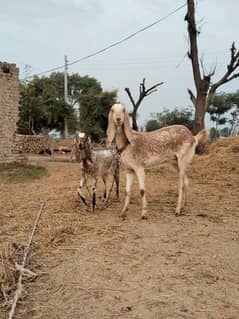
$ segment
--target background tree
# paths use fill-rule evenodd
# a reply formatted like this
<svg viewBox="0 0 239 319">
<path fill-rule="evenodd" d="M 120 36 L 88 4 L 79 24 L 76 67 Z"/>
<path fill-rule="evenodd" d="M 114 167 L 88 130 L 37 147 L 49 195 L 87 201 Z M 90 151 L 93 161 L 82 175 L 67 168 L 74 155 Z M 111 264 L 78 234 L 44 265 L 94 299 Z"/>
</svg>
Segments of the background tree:
<svg viewBox="0 0 239 319">
<path fill-rule="evenodd" d="M 188 92 L 195 108 L 195 114 L 193 130 L 195 134 L 204 128 L 204 122 L 205 114 L 217 89 L 222 85 L 234 79 L 239 76 L 239 71 L 238 73 L 234 72 L 238 69 L 239 63 L 239 52 L 236 50 L 234 42 L 232 43 L 231 50 L 230 60 L 225 73 L 216 83 L 212 83 L 212 77 L 215 72 L 215 68 L 210 72 L 207 75 L 204 70 L 202 60 L 201 63 L 201 68 L 199 59 L 197 38 L 199 34 L 196 24 L 195 19 L 195 9 L 194 0 L 187 0 L 187 13 L 185 17 L 185 21 L 187 21 L 188 27 L 188 31 L 190 43 L 190 48 L 188 53 L 188 57 L 190 58 L 192 65 L 194 81 L 196 89 L 196 95 L 188 88 Z"/>
<path fill-rule="evenodd" d="M 190 129 L 191 131 L 193 127 L 193 123 L 192 112 L 191 110 L 186 108 L 181 110 L 177 108 L 173 110 L 165 109 L 161 112 L 152 114 L 153 118 L 149 120 L 146 124 L 146 131 L 150 131 L 159 128 L 172 125 L 184 125 Z"/>
<path fill-rule="evenodd" d="M 46 126 L 47 121 L 46 114 L 42 101 L 39 97 L 39 93 L 35 85 L 35 81 L 28 85 L 22 84 L 20 86 L 20 99 L 19 116 L 18 127 L 23 129 L 27 129 L 29 131 L 39 132 L 42 127 Z"/>
<path fill-rule="evenodd" d="M 69 131 L 73 133 L 77 128 L 79 124 L 77 121 L 79 112 L 79 103 L 81 95 L 96 94 L 102 93 L 102 89 L 100 83 L 94 78 L 86 76 L 81 76 L 78 74 L 69 75 L 68 81 L 69 83 L 68 89 L 69 93 L 68 99 L 68 103 L 65 102 L 64 97 L 64 73 L 58 72 L 52 74 L 48 77 L 35 77 L 29 82 L 23 82 L 21 85 L 20 112 L 20 119 L 18 125 L 22 128 L 29 128 L 34 129 L 37 133 L 46 130 L 55 129 L 60 130 L 63 137 L 65 118 L 67 120 Z"/>
<path fill-rule="evenodd" d="M 232 104 L 228 97 L 229 96 L 225 93 L 221 93 L 213 96 L 211 100 L 211 104 L 209 105 L 208 110 L 207 110 L 210 115 L 210 119 L 214 122 L 215 122 L 215 128 L 216 132 L 215 133 L 218 138 L 220 136 L 219 131 L 219 126 L 222 125 L 226 124 L 227 120 L 227 116 L 224 116 L 227 111 L 232 107 Z"/>
<path fill-rule="evenodd" d="M 129 88 L 125 88 L 126 93 L 127 93 L 130 100 L 133 106 L 133 110 L 130 114 L 132 118 L 132 128 L 137 131 L 138 131 L 137 117 L 137 113 L 140 105 L 144 98 L 149 95 L 156 91 L 157 91 L 157 87 L 163 84 L 163 82 L 156 84 L 148 89 L 145 88 L 145 78 L 142 79 L 144 80 L 140 83 L 139 90 L 139 96 L 137 101 L 135 101 L 133 97 Z"/>
<path fill-rule="evenodd" d="M 40 77 L 34 77 L 34 79 L 27 83 L 23 83 L 21 86 L 20 107 L 18 127 L 23 128 L 28 128 L 38 133 L 45 129 L 50 129 L 54 128 L 63 132 L 64 124 L 64 117 L 75 119 L 75 116 L 73 107 L 65 102 L 63 97 L 59 95 L 58 90 L 55 83 L 53 79 L 46 77 L 38 78 Z"/>
<path fill-rule="evenodd" d="M 105 133 L 107 129 L 108 121 L 108 114 L 110 109 L 112 105 L 116 103 L 117 91 L 105 92 L 99 92 L 92 90 L 86 94 L 82 94 L 79 98 L 80 108 L 80 130 L 86 132 L 91 136 L 93 140 L 97 142 L 101 139 L 105 137 Z"/>
<path fill-rule="evenodd" d="M 148 120 L 146 123 L 145 128 L 145 130 L 149 132 L 149 131 L 153 131 L 160 128 L 160 124 L 156 118 L 154 117 L 156 117 L 155 114 L 151 114 L 151 115 L 153 118 Z"/>
<path fill-rule="evenodd" d="M 232 110 L 231 114 L 232 118 L 229 121 L 229 122 L 231 126 L 229 130 L 229 135 L 232 136 L 237 134 L 237 129 L 239 125 L 239 90 L 234 93 L 228 94 L 228 99 L 232 105 Z"/>
<path fill-rule="evenodd" d="M 229 128 L 228 127 L 224 127 L 224 128 L 220 130 L 220 136 L 227 137 L 228 137 L 230 132 L 229 133 Z"/>
<path fill-rule="evenodd" d="M 97 92 L 101 92 L 102 90 L 101 85 L 95 78 L 87 76 L 80 76 L 79 74 L 75 73 L 71 75 L 68 75 L 68 102 L 73 108 L 77 105 L 79 101 L 79 97 L 83 94 L 87 94 L 88 92 L 93 90 Z M 51 78 L 54 82 L 56 87 L 57 88 L 59 97 L 65 98 L 64 97 L 64 73 L 62 72 L 55 72 L 50 75 L 50 80 Z"/>
</svg>

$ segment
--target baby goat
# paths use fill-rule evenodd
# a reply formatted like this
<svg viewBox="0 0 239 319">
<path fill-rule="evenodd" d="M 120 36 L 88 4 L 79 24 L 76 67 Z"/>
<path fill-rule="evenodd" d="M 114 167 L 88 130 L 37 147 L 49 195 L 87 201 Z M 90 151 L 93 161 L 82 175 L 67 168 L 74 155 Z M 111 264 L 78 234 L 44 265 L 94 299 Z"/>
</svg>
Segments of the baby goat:
<svg viewBox="0 0 239 319">
<path fill-rule="evenodd" d="M 202 130 L 195 137 L 185 126 L 179 125 L 173 125 L 150 132 L 138 132 L 131 129 L 129 118 L 124 106 L 120 104 L 116 104 L 111 107 L 108 119 L 107 142 L 108 147 L 111 143 L 115 135 L 116 137 L 116 143 L 118 151 L 121 155 L 121 160 L 126 170 L 126 195 L 124 205 L 120 215 L 124 218 L 126 214 L 130 200 L 132 183 L 135 175 L 137 176 L 139 184 L 140 192 L 142 199 L 142 219 L 147 218 L 147 203 L 145 193 L 145 173 L 144 168 L 154 166 L 166 161 L 175 162 L 179 171 L 179 192 L 175 215 L 180 215 L 181 210 L 186 202 L 186 198 L 188 183 L 188 179 L 186 175 L 186 169 L 195 154 L 195 149 L 199 142 L 205 142 L 208 138 L 208 130 Z"/>
<path fill-rule="evenodd" d="M 119 162 L 118 155 L 110 149 L 92 149 L 90 139 L 88 135 L 84 133 L 80 133 L 75 136 L 75 141 L 79 158 L 82 164 L 81 171 L 82 174 L 79 187 L 78 188 L 78 193 L 83 202 L 86 204 L 86 199 L 83 193 L 83 190 L 89 176 L 93 177 L 92 198 L 91 208 L 94 213 L 96 205 L 96 193 L 97 181 L 98 177 L 101 177 L 104 183 L 105 188 L 104 191 L 104 199 L 106 204 L 108 200 L 110 193 L 110 185 L 109 180 L 110 176 L 113 176 L 116 187 L 116 194 L 119 199 Z"/>
</svg>

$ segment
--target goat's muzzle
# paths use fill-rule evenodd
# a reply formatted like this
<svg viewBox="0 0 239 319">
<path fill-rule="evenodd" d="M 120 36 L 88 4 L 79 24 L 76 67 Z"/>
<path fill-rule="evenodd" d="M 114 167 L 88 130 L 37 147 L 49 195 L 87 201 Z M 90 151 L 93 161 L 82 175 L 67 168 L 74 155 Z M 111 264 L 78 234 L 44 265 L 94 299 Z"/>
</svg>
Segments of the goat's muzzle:
<svg viewBox="0 0 239 319">
<path fill-rule="evenodd" d="M 84 147 L 83 143 L 79 143 L 79 150 L 83 150 L 84 148 Z"/>
<path fill-rule="evenodd" d="M 116 125 L 121 125 L 122 123 L 121 119 L 119 118 L 117 118 L 116 121 Z"/>
</svg>

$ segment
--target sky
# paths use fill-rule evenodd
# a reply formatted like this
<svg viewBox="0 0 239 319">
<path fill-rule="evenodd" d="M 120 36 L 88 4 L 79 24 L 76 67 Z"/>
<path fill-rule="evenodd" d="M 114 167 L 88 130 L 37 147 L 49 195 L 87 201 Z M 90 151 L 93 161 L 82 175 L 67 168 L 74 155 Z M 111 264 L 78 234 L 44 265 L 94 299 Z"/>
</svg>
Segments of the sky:
<svg viewBox="0 0 239 319">
<path fill-rule="evenodd" d="M 93 53 L 116 42 L 163 17 L 184 4 L 184 0 L 74 0 L 7 0 L 0 0 L 1 9 L 0 14 L 0 36 L 1 40 L 0 61 L 6 61 L 10 63 L 16 63 L 20 70 L 20 79 L 27 75 L 39 73 L 64 64 L 64 54 L 70 62 Z M 129 87 L 134 97 L 138 97 L 140 83 L 145 76 L 147 88 L 159 82 L 165 82 L 155 93 L 145 98 L 139 110 L 139 121 L 142 126 L 152 113 L 160 112 L 165 108 L 173 109 L 175 107 L 184 108 L 192 105 L 187 92 L 187 88 L 194 90 L 194 86 L 190 61 L 187 57 L 188 45 L 187 28 L 184 18 L 186 11 L 186 6 L 163 21 L 110 50 L 69 67 L 69 73 L 77 73 L 94 77 L 101 83 L 104 90 L 118 89 L 118 100 L 131 110 L 131 105 L 124 88 Z M 223 75 L 230 57 L 230 46 L 234 40 L 239 48 L 239 0 L 197 0 L 196 13 L 196 18 L 200 32 L 199 41 L 199 52 L 207 71 L 216 65 L 216 73 L 213 79 L 215 83 Z M 221 87 L 218 91 L 233 92 L 239 89 L 239 78 Z"/>
</svg>

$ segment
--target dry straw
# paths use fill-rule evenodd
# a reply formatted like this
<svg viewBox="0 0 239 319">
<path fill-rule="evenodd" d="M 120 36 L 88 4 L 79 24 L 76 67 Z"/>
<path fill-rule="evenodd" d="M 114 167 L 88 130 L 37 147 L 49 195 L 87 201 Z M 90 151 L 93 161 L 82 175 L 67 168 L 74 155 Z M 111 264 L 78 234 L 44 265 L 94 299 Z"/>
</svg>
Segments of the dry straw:
<svg viewBox="0 0 239 319">
<path fill-rule="evenodd" d="M 22 281 L 24 276 L 35 276 L 35 274 L 29 270 L 25 268 L 26 264 L 26 262 L 30 249 L 33 238 L 40 218 L 42 213 L 45 202 L 43 202 L 40 206 L 40 208 L 36 217 L 31 234 L 30 234 L 27 246 L 25 248 L 23 258 L 21 265 L 16 264 L 16 270 L 19 271 L 19 276 L 17 284 L 17 288 L 13 297 L 11 309 L 9 313 L 9 317 L 7 318 L 11 319 L 14 318 L 15 313 L 17 304 L 18 301 L 21 296 L 23 288 Z"/>
</svg>

